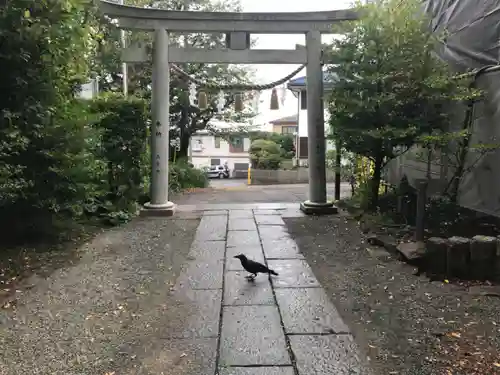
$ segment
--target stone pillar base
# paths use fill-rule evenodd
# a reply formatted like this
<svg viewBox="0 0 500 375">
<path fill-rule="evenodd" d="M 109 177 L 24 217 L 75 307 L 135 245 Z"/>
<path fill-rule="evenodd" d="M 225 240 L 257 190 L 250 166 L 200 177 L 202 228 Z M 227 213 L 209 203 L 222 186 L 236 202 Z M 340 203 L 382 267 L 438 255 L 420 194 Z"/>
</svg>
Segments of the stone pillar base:
<svg viewBox="0 0 500 375">
<path fill-rule="evenodd" d="M 300 210 L 307 215 L 329 215 L 338 213 L 338 208 L 332 203 L 334 202 L 317 203 L 309 201 L 304 202 L 300 203 Z"/>
<path fill-rule="evenodd" d="M 152 204 L 149 202 L 143 205 L 145 206 L 141 209 L 140 214 L 141 217 L 169 217 L 174 215 L 176 207 L 174 203 L 170 202 L 163 204 Z"/>
</svg>

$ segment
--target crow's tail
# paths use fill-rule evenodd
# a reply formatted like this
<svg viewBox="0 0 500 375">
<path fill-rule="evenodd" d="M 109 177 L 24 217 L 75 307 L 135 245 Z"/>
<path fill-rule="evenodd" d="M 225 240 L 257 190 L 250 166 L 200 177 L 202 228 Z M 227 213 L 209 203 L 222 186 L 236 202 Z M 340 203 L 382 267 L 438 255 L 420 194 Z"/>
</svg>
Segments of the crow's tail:
<svg viewBox="0 0 500 375">
<path fill-rule="evenodd" d="M 269 274 L 271 274 L 277 276 L 278 276 L 278 273 L 273 270 L 269 269 L 268 268 Z"/>
</svg>

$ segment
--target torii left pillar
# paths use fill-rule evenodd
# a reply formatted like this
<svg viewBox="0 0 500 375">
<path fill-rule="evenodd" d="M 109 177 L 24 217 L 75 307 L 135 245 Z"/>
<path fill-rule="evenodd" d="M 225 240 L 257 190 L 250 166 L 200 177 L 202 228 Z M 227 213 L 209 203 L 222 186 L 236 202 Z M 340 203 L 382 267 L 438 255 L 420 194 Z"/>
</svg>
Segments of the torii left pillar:
<svg viewBox="0 0 500 375">
<path fill-rule="evenodd" d="M 151 150 L 151 173 L 150 202 L 146 203 L 141 211 L 141 215 L 150 216 L 172 216 L 175 211 L 175 205 L 169 201 L 169 103 L 170 105 L 169 92 L 170 81 L 169 72 L 169 36 L 167 30 L 163 29 L 155 29 L 153 48 L 152 103 Z"/>
</svg>

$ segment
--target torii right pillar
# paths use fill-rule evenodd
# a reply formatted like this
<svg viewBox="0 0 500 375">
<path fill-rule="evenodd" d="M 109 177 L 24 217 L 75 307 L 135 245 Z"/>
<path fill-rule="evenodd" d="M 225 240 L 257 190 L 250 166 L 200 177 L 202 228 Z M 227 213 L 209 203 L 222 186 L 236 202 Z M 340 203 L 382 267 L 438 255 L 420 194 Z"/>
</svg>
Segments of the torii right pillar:
<svg viewBox="0 0 500 375">
<path fill-rule="evenodd" d="M 306 83 L 307 101 L 308 146 L 309 182 L 309 199 L 300 204 L 300 208 L 304 213 L 314 215 L 336 214 L 338 211 L 337 207 L 333 205 L 333 202 L 327 200 L 326 177 L 326 155 L 323 90 L 322 53 L 321 32 L 312 30 L 306 33 L 307 63 Z"/>
</svg>

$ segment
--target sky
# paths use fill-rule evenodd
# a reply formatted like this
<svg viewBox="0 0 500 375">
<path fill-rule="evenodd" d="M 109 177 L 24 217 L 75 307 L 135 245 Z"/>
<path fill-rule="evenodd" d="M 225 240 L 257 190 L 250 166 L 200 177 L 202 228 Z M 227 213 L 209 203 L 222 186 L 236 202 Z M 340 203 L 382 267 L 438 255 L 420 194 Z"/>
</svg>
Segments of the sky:
<svg viewBox="0 0 500 375">
<path fill-rule="evenodd" d="M 352 0 L 240 0 L 243 7 L 243 12 L 292 12 L 325 11 L 351 8 Z M 283 106 L 278 110 L 269 110 L 271 90 L 262 93 L 261 102 L 259 109 L 261 113 L 258 117 L 254 119 L 255 123 L 266 123 L 272 120 L 295 114 L 297 110 L 297 100 L 290 91 L 287 90 L 285 102 Z M 257 45 L 252 48 L 263 49 L 295 49 L 295 44 L 305 44 L 305 36 L 300 34 L 290 34 L 286 35 L 257 35 Z M 268 83 L 280 79 L 295 70 L 300 66 L 287 64 L 281 65 L 251 65 L 254 69 L 256 83 Z M 325 43 L 331 40 L 328 35 L 323 35 L 323 42 Z M 306 72 L 304 68 L 296 77 L 304 76 Z"/>
</svg>

